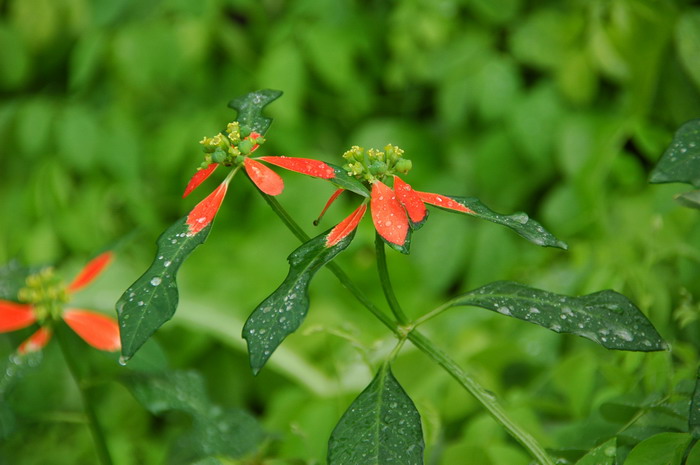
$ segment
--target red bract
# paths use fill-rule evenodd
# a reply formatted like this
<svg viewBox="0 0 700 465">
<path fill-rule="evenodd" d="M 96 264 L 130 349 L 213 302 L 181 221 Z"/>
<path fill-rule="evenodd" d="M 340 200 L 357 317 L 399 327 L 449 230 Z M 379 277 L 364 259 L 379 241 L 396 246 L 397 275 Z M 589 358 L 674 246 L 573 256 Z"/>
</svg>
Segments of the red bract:
<svg viewBox="0 0 700 465">
<path fill-rule="evenodd" d="M 415 191 L 412 187 L 397 176 L 393 176 L 394 180 L 394 188 L 390 188 L 380 180 L 372 183 L 370 199 L 370 207 L 373 223 L 377 232 L 386 242 L 407 253 L 410 229 L 418 229 L 427 218 L 428 214 L 425 203 L 466 213 L 475 213 L 460 203 L 444 195 Z M 327 237 L 327 247 L 335 245 L 354 231 L 366 209 L 365 202 L 358 209 L 331 230 Z M 339 195 L 336 191 L 333 199 Z"/>
<path fill-rule="evenodd" d="M 242 164 L 251 181 L 265 194 L 273 196 L 281 194 L 284 188 L 284 182 L 278 174 L 261 162 L 268 163 L 288 170 L 323 179 L 332 179 L 335 175 L 335 171 L 331 166 L 321 161 L 303 158 L 280 156 L 265 156 L 257 158 L 246 157 L 243 158 Z M 200 232 L 213 221 L 221 205 L 226 192 L 230 175 L 219 187 L 196 206 L 188 216 L 186 223 L 188 227 L 187 235 L 191 236 Z M 219 165 L 219 163 L 211 163 L 207 167 L 196 172 L 190 180 L 184 192 L 183 197 L 187 196 L 211 175 Z M 250 139 L 255 140 L 262 136 L 257 133 L 251 133 Z M 257 144 L 251 149 L 251 153 L 258 148 Z"/>
<path fill-rule="evenodd" d="M 120 349 L 120 342 L 119 329 L 116 321 L 110 317 L 88 310 L 68 309 L 62 312 L 61 317 L 85 342 L 98 349 L 106 351 L 116 351 Z M 0 333 L 21 329 L 29 326 L 39 320 L 35 306 L 31 304 L 21 304 L 0 299 Z M 93 281 L 106 267 L 113 258 L 113 252 L 105 252 L 88 263 L 81 271 L 67 288 L 68 293 L 71 294 L 83 288 Z M 22 354 L 42 349 L 49 341 L 52 333 L 49 321 L 39 321 L 43 325 L 19 346 L 18 351 Z"/>
</svg>

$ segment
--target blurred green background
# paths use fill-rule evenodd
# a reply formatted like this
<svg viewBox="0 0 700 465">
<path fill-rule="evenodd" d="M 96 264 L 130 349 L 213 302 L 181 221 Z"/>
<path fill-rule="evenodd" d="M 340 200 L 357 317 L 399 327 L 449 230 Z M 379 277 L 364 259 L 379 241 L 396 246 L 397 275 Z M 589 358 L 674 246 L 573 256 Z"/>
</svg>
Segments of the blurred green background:
<svg viewBox="0 0 700 465">
<path fill-rule="evenodd" d="M 690 0 L 408 0 L 400 1 L 240 0 L 0 0 L 0 263 L 16 258 L 31 265 L 56 264 L 67 280 L 94 254 L 127 236 L 115 264 L 97 284 L 78 296 L 75 303 L 113 313 L 113 302 L 151 263 L 155 238 L 217 184 L 213 179 L 184 201 L 180 193 L 203 157 L 197 141 L 217 133 L 236 114 L 225 105 L 233 97 L 260 88 L 281 89 L 285 95 L 267 108 L 273 119 L 264 154 L 312 157 L 340 164 L 340 155 L 352 145 L 380 147 L 390 142 L 404 148 L 414 167 L 407 179 L 418 190 L 477 197 L 498 212 L 525 211 L 570 245 L 569 251 L 536 248 L 505 228 L 434 210 L 426 227 L 414 236 L 411 256 L 389 255 L 398 296 L 411 316 L 419 316 L 451 296 L 497 279 L 512 279 L 555 292 L 579 295 L 611 287 L 633 299 L 673 346 L 671 353 L 643 354 L 610 352 L 580 338 L 560 335 L 478 309 L 456 309 L 425 326 L 425 330 L 503 400 L 508 411 L 548 447 L 572 457 L 624 429 L 625 422 L 602 414 L 615 399 L 672 398 L 691 389 L 697 366 L 700 230 L 697 213 L 673 202 L 682 185 L 648 186 L 647 175 L 681 123 L 700 116 L 700 8 Z M 392 346 L 392 338 L 323 270 L 311 286 L 312 307 L 304 326 L 285 342 L 259 377 L 251 376 L 239 330 L 248 313 L 287 275 L 286 257 L 298 244 L 242 175 L 234 180 L 208 241 L 180 270 L 181 302 L 177 316 L 156 335 L 172 367 L 200 370 L 213 401 L 253 412 L 273 436 L 264 455 L 295 463 L 324 463 L 326 441 L 336 421 Z M 416 350 L 406 347 L 394 370 L 423 415 L 430 464 L 458 464 L 467 455 L 484 464 L 528 464 L 528 458 L 468 395 Z M 56 464 L 93 463 L 89 432 L 75 417 L 81 405 L 54 346 L 49 347 L 43 364 L 8 397 L 18 412 L 18 429 L 0 448 L 0 463 L 40 464 L 49 449 Z M 118 464 L 161 463 L 186 417 L 152 417 L 114 382 L 103 389 L 101 411 Z M 328 183 L 284 172 L 287 189 L 279 200 L 313 236 L 343 219 L 356 204 L 350 195 L 335 204 L 317 230 L 311 224 L 333 189 Z M 363 224 L 352 246 L 337 259 L 377 302 L 382 302 L 375 276 L 371 226 Z M 0 353 L 9 355 L 23 336 L 1 336 Z M 617 440 L 630 446 L 652 433 L 636 432 Z M 674 432 L 683 426 L 680 420 L 664 427 Z"/>
</svg>

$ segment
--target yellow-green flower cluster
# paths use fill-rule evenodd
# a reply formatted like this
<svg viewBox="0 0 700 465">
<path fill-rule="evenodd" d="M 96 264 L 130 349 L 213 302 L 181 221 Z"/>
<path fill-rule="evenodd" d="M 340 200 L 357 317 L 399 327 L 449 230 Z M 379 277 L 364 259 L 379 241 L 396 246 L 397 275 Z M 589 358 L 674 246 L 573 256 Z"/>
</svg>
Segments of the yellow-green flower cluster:
<svg viewBox="0 0 700 465">
<path fill-rule="evenodd" d="M 61 280 L 54 273 L 53 268 L 48 267 L 43 269 L 37 273 L 27 277 L 25 282 L 26 286 L 19 291 L 18 298 L 23 303 L 31 304 L 34 308 L 35 314 L 40 323 L 49 320 L 56 320 L 60 317 L 62 310 L 62 305 L 69 301 L 69 295 L 67 289 Z"/>
<path fill-rule="evenodd" d="M 370 183 L 396 173 L 406 174 L 412 169 L 412 162 L 408 159 L 403 158 L 404 151 L 396 146 L 390 145 L 386 145 L 382 151 L 373 148 L 368 150 L 358 146 L 354 146 L 342 155 L 347 162 L 343 167 L 349 175 L 354 176 L 362 181 L 367 181 Z"/>
<path fill-rule="evenodd" d="M 251 132 L 251 130 L 245 127 L 241 127 L 238 122 L 228 123 L 225 134 L 220 133 L 211 138 L 205 137 L 200 141 L 205 153 L 205 159 L 201 166 L 202 170 L 212 163 L 219 163 L 228 166 L 242 162 L 243 158 L 250 154 L 256 145 L 261 145 L 266 141 L 263 137 Z"/>
</svg>

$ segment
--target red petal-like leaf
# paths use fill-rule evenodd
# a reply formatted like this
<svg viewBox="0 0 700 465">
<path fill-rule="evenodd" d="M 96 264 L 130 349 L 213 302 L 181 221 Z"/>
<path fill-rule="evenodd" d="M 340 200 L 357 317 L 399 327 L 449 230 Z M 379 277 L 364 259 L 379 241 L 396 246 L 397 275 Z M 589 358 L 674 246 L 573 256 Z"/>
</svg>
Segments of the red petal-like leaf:
<svg viewBox="0 0 700 465">
<path fill-rule="evenodd" d="M 373 221 L 377 231 L 383 239 L 402 248 L 406 242 L 409 226 L 408 218 L 406 212 L 397 198 L 393 190 L 380 181 L 376 181 L 372 186 L 371 194 L 370 207 Z"/>
<path fill-rule="evenodd" d="M 397 176 L 394 176 L 394 190 L 399 200 L 406 210 L 415 230 L 418 227 L 427 219 L 428 211 L 418 194 L 408 183 L 406 183 Z"/>
<path fill-rule="evenodd" d="M 322 211 L 316 220 L 313 222 L 315 226 L 317 226 L 321 220 L 327 210 L 330 206 L 338 197 L 345 189 L 340 188 L 335 191 L 331 196 L 324 207 Z"/>
<path fill-rule="evenodd" d="M 12 331 L 24 328 L 34 323 L 36 320 L 32 305 L 23 304 L 2 300 L 0 300 L 0 333 Z"/>
<path fill-rule="evenodd" d="M 86 342 L 90 345 L 100 350 L 109 351 L 118 351 L 121 347 L 118 323 L 113 318 L 87 310 L 69 309 L 63 313 L 63 319 L 70 328 L 74 331 Z"/>
<path fill-rule="evenodd" d="M 335 177 L 335 170 L 330 166 L 322 161 L 311 159 L 280 156 L 265 156 L 259 158 L 268 163 L 293 171 L 308 175 L 314 177 L 325 179 L 330 179 Z"/>
<path fill-rule="evenodd" d="M 352 213 L 340 223 L 333 228 L 327 236 L 326 241 L 326 247 L 331 247 L 337 244 L 355 230 L 366 211 L 367 206 L 364 202 Z"/>
<path fill-rule="evenodd" d="M 260 137 L 262 135 L 256 132 L 251 132 L 251 134 L 247 137 L 254 141 Z M 251 149 L 250 153 L 252 153 L 260 147 L 260 145 L 259 144 L 255 144 Z"/>
<path fill-rule="evenodd" d="M 425 192 L 415 191 L 423 202 L 443 208 L 450 209 L 470 214 L 474 214 L 475 212 L 458 202 L 446 196 L 438 194 Z"/>
<path fill-rule="evenodd" d="M 248 158 L 246 158 L 244 162 L 245 169 L 248 175 L 259 189 L 266 194 L 274 196 L 281 194 L 284 187 L 283 179 L 275 172 L 258 161 Z"/>
<path fill-rule="evenodd" d="M 212 222 L 217 213 L 226 194 L 228 183 L 223 181 L 215 190 L 199 203 L 195 206 L 188 216 L 186 222 L 188 229 L 187 235 L 192 236 L 200 232 L 208 225 Z"/>
<path fill-rule="evenodd" d="M 73 281 L 68 287 L 69 292 L 75 292 L 86 286 L 99 276 L 99 275 L 109 264 L 113 258 L 114 254 L 110 250 L 99 255 L 88 263 L 79 273 Z"/>
<path fill-rule="evenodd" d="M 192 177 L 188 183 L 182 197 L 184 198 L 187 196 L 203 182 L 212 174 L 219 165 L 218 163 L 210 163 L 207 168 L 198 170 Z"/>
<path fill-rule="evenodd" d="M 52 334 L 51 330 L 45 327 L 41 327 L 19 346 L 18 351 L 20 354 L 24 355 L 31 352 L 35 352 L 40 350 L 47 345 L 51 338 Z"/>
</svg>

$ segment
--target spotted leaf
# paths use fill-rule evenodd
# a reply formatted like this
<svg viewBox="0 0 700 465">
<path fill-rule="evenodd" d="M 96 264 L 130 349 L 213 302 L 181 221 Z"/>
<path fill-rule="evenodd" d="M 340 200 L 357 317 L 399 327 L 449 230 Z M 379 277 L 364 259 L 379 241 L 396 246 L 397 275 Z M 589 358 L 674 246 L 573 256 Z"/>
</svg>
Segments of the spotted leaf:
<svg viewBox="0 0 700 465">
<path fill-rule="evenodd" d="M 328 449 L 328 465 L 381 465 L 386 464 L 417 465 L 423 464 L 424 443 L 419 413 L 414 404 L 393 375 L 388 364 L 384 364 L 371 383 L 352 403 L 332 432 Z"/>
<path fill-rule="evenodd" d="M 243 95 L 232 100 L 228 104 L 229 107 L 238 111 L 237 120 L 241 126 L 247 127 L 252 131 L 264 135 L 271 124 L 272 119 L 261 115 L 264 107 L 281 96 L 282 92 L 277 90 L 263 89 Z"/>
<path fill-rule="evenodd" d="M 417 192 L 424 202 L 449 211 L 464 213 L 508 227 L 529 241 L 540 246 L 553 247 L 564 249 L 568 248 L 566 243 L 558 239 L 525 213 L 517 213 L 509 215 L 501 215 L 491 210 L 476 198 L 458 197 L 448 196 L 423 192 Z"/>
<path fill-rule="evenodd" d="M 666 150 L 651 173 L 650 178 L 650 183 L 661 183 L 680 182 L 690 184 L 700 189 L 700 119 L 695 119 L 684 124 L 676 132 L 670 145 Z"/>
<path fill-rule="evenodd" d="M 579 297 L 571 297 L 533 288 L 515 282 L 501 281 L 492 283 L 457 297 L 448 303 L 448 307 L 461 306 L 478 306 L 505 315 L 533 323 L 559 333 L 570 333 L 589 339 L 609 349 L 636 351 L 657 351 L 667 349 L 667 345 L 647 318 L 631 301 L 624 296 L 610 289 Z"/>
<path fill-rule="evenodd" d="M 211 222 L 195 234 L 190 234 L 186 216 L 174 223 L 158 238 L 156 257 L 146 272 L 127 289 L 116 304 L 121 336 L 122 356 L 126 359 L 130 358 L 155 331 L 172 317 L 176 310 L 179 298 L 176 277 L 177 272 L 183 262 L 197 246 L 205 241 L 211 229 Z"/>
<path fill-rule="evenodd" d="M 288 258 L 290 270 L 283 283 L 252 312 L 244 326 L 242 336 L 247 341 L 251 367 L 254 373 L 257 374 L 281 342 L 300 326 L 308 310 L 309 304 L 308 288 L 311 280 L 316 272 L 348 246 L 354 235 L 354 231 L 332 246 L 327 247 L 328 230 L 322 234 L 301 245 Z"/>
</svg>

